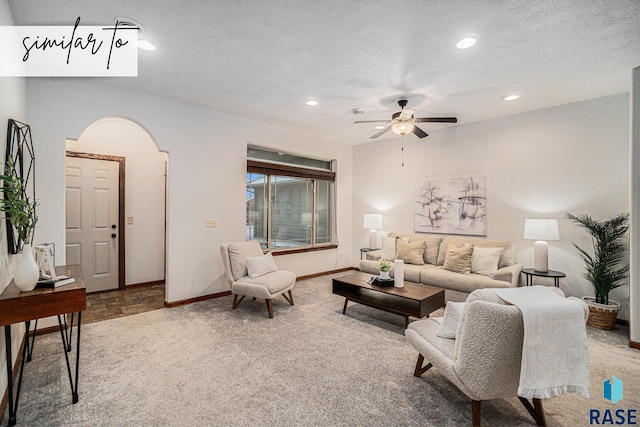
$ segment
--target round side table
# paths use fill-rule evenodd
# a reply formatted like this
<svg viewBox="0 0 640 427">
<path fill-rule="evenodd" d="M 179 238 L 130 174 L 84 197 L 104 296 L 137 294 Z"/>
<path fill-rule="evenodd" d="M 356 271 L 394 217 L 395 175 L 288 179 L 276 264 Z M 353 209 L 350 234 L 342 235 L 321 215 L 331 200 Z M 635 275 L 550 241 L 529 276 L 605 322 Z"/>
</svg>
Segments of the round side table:
<svg viewBox="0 0 640 427">
<path fill-rule="evenodd" d="M 559 288 L 559 279 L 567 276 L 565 273 L 559 271 L 549 270 L 546 272 L 542 272 L 536 271 L 531 268 L 526 268 L 521 271 L 525 276 L 525 286 L 533 286 L 533 276 L 551 278 L 554 280 L 554 286 Z"/>
</svg>

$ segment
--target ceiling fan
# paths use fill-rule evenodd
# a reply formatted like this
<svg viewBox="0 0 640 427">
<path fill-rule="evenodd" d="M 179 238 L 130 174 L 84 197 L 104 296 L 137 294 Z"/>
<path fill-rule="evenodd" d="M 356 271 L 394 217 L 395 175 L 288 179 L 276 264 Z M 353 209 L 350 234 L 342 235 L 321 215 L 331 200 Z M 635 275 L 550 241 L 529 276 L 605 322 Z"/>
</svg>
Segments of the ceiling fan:
<svg viewBox="0 0 640 427">
<path fill-rule="evenodd" d="M 390 130 L 399 135 L 403 136 L 411 132 L 412 132 L 421 139 L 429 135 L 417 126 L 416 123 L 423 123 L 427 122 L 436 123 L 457 123 L 457 117 L 438 117 L 416 118 L 413 117 L 415 110 L 411 109 L 404 109 L 408 102 L 406 99 L 400 99 L 397 104 L 401 107 L 401 111 L 393 114 L 391 120 L 354 121 L 355 124 L 366 123 L 391 123 L 391 124 L 369 138 L 373 139 L 377 138 Z"/>
</svg>

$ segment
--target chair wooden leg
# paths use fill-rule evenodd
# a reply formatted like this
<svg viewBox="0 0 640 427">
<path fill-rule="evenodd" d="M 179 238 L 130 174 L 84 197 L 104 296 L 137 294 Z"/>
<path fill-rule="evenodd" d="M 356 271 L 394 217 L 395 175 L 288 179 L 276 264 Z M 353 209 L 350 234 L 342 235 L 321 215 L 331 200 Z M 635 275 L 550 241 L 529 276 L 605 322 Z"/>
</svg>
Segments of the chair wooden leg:
<svg viewBox="0 0 640 427">
<path fill-rule="evenodd" d="M 269 314 L 269 318 L 273 318 L 273 308 L 272 301 L 271 299 L 267 299 L 266 302 Z"/>
<path fill-rule="evenodd" d="M 236 309 L 238 306 L 242 301 L 245 297 L 244 294 L 238 301 L 238 295 L 236 294 L 234 294 L 234 298 L 233 302 L 232 309 Z"/>
<path fill-rule="evenodd" d="M 475 427 L 480 427 L 481 425 L 481 401 L 472 400 L 472 425 Z"/>
<path fill-rule="evenodd" d="M 533 398 L 533 405 L 526 399 L 519 396 L 519 399 L 525 407 L 536 422 L 537 426 L 546 426 L 546 421 L 543 408 L 541 399 Z"/>
<path fill-rule="evenodd" d="M 419 354 L 414 373 L 414 376 L 419 377 L 425 372 L 431 368 L 433 364 L 429 363 L 423 367 L 424 358 L 422 354 Z"/>
<path fill-rule="evenodd" d="M 289 303 L 290 305 L 294 305 L 291 289 L 290 291 L 289 289 L 288 294 L 288 298 L 287 295 L 283 294 L 282 295 Z"/>
</svg>

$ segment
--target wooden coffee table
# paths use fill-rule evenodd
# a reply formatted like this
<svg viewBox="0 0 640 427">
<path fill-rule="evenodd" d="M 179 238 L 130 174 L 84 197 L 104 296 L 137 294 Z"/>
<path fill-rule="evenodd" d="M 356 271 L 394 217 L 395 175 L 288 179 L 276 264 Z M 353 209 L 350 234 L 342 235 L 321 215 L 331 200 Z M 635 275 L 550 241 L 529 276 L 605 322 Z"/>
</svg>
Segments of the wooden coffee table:
<svg viewBox="0 0 640 427">
<path fill-rule="evenodd" d="M 352 301 L 382 310 L 400 315 L 405 318 L 405 330 L 409 324 L 409 316 L 421 318 L 444 306 L 445 302 L 443 289 L 421 284 L 404 281 L 404 288 L 388 287 L 381 287 L 366 283 L 373 275 L 360 272 L 356 272 L 345 276 L 333 279 L 332 288 L 332 293 L 345 297 L 343 312 L 345 315 L 348 302 Z"/>
</svg>

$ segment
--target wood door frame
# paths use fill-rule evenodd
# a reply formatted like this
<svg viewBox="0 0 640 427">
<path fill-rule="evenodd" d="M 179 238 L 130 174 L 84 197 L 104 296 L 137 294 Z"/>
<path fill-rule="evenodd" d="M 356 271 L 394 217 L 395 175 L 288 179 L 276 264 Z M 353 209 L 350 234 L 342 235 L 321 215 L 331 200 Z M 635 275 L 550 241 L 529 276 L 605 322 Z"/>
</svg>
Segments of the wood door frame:
<svg viewBox="0 0 640 427">
<path fill-rule="evenodd" d="M 115 161 L 119 163 L 118 213 L 119 243 L 118 254 L 119 258 L 118 263 L 118 290 L 125 290 L 125 273 L 126 269 L 125 256 L 125 184 L 125 157 L 110 155 L 97 154 L 66 151 L 66 157 L 71 157 L 95 160 Z"/>
</svg>

